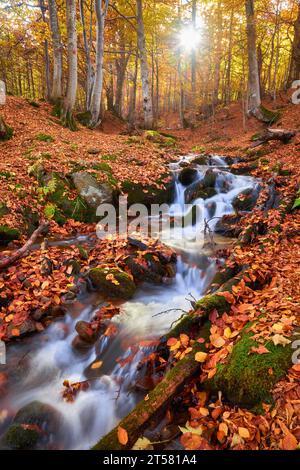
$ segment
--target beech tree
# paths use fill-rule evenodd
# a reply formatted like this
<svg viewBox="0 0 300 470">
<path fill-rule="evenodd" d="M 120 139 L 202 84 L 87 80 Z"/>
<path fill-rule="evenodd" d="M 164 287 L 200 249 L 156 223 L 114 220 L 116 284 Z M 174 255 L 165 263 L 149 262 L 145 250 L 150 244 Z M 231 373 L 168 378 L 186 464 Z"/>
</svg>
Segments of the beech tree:
<svg viewBox="0 0 300 470">
<path fill-rule="evenodd" d="M 149 71 L 147 59 L 147 53 L 145 35 L 143 16 L 143 5 L 142 0 L 136 0 L 137 27 L 138 48 L 139 52 L 142 86 L 143 101 L 144 123 L 144 127 L 147 129 L 151 129 L 153 126 L 153 109 L 151 91 L 149 75 Z"/>
<path fill-rule="evenodd" d="M 52 86 L 50 96 L 51 101 L 55 103 L 62 98 L 62 49 L 60 29 L 58 20 L 56 0 L 48 0 L 49 16 L 51 36 L 52 40 L 53 56 L 53 71 Z"/>
<path fill-rule="evenodd" d="M 256 30 L 255 21 L 254 4 L 254 0 L 246 0 L 245 3 L 246 12 L 247 28 L 247 39 L 248 61 L 248 68 L 249 72 L 248 81 L 248 113 L 260 119 L 262 118 L 261 107 L 261 99 L 260 88 L 259 71 L 257 58 L 256 43 Z"/>
<path fill-rule="evenodd" d="M 97 23 L 96 52 L 96 56 L 95 77 L 92 92 L 89 110 L 91 116 L 89 126 L 93 128 L 97 126 L 100 121 L 101 99 L 103 84 L 103 66 L 104 44 L 104 33 L 105 19 L 109 3 L 109 0 L 105 0 L 104 7 L 102 4 L 102 0 L 95 0 L 95 7 Z"/>
<path fill-rule="evenodd" d="M 294 24 L 294 37 L 292 45 L 292 49 L 290 65 L 288 81 L 287 85 L 290 86 L 294 80 L 300 79 L 300 0 L 297 1 L 298 7 L 297 18 Z"/>
<path fill-rule="evenodd" d="M 68 71 L 67 92 L 64 101 L 62 113 L 62 124 L 73 130 L 77 128 L 73 116 L 73 111 L 75 106 L 78 80 L 77 75 L 78 64 L 77 51 L 77 40 L 76 17 L 76 0 L 66 0 L 66 10 L 67 32 L 67 36 L 68 42 L 67 47 Z"/>
</svg>

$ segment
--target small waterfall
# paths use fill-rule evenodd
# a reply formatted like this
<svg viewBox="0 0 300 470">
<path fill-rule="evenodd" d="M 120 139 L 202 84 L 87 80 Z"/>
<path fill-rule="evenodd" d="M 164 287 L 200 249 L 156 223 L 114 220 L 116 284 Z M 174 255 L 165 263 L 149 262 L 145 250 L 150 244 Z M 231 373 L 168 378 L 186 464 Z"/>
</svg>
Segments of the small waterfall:
<svg viewBox="0 0 300 470">
<path fill-rule="evenodd" d="M 163 335 L 182 314 L 178 309 L 190 310 L 189 297 L 200 298 L 205 292 L 212 280 L 216 269 L 215 263 L 205 245 L 205 239 L 193 239 L 193 234 L 203 232 L 205 221 L 209 221 L 212 230 L 219 217 L 233 212 L 232 201 L 242 190 L 254 186 L 254 181 L 251 177 L 231 175 L 223 157 L 213 156 L 209 159 L 209 165 L 195 165 L 197 175 L 192 184 L 202 181 L 208 168 L 216 172 L 215 193 L 212 197 L 206 199 L 198 198 L 192 202 L 192 206 L 197 206 L 201 215 L 194 226 L 188 226 L 180 233 L 184 234 L 175 240 L 168 234 L 161 233 L 161 239 L 175 248 L 178 254 L 177 273 L 173 282 L 169 286 L 143 284 L 133 299 L 123 304 L 119 315 L 115 316 L 111 321 L 116 325 L 118 333 L 114 338 L 101 337 L 95 347 L 83 353 L 76 352 L 72 347 L 72 342 L 75 336 L 75 325 L 78 320 L 89 321 L 99 306 L 83 305 L 80 314 L 74 317 L 71 310 L 63 319 L 51 325 L 46 331 L 35 337 L 29 338 L 19 345 L 13 345 L 9 348 L 8 359 L 8 369 L 14 370 L 16 363 L 21 365 L 21 370 L 14 371 L 6 394 L 1 400 L 1 409 L 15 412 L 23 406 L 35 400 L 49 404 L 58 410 L 62 417 L 60 429 L 56 438 L 63 449 L 87 449 L 102 435 L 108 432 L 125 415 L 132 409 L 141 397 L 140 393 L 133 391 L 137 365 L 143 357 L 151 351 L 151 342 Z M 103 362 L 100 373 L 92 379 L 88 390 L 79 393 L 73 404 L 64 402 L 62 398 L 62 383 L 66 379 L 72 382 L 86 380 L 89 367 L 95 360 Z M 184 156 L 178 163 L 171 165 L 175 181 L 175 199 L 169 210 L 169 216 L 185 216 L 188 209 L 185 204 L 185 195 L 190 186 L 183 186 L 178 179 L 183 164 L 190 163 L 195 155 Z M 10 420 L 4 420 L 0 425 L 0 433 L 6 429 Z M 175 227 L 172 234 L 181 229 Z M 26 363 L 23 368 L 22 361 Z"/>
</svg>

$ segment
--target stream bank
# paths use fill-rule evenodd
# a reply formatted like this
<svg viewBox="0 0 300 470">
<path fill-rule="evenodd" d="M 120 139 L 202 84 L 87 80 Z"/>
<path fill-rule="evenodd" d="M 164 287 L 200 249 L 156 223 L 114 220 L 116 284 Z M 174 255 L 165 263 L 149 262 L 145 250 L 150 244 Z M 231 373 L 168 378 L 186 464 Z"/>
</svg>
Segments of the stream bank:
<svg viewBox="0 0 300 470">
<path fill-rule="evenodd" d="M 184 310 L 189 309 L 190 302 L 185 299 L 187 293 L 198 299 L 204 294 L 212 281 L 216 270 L 214 242 L 209 237 L 207 246 L 202 245 L 199 258 L 199 246 L 182 239 L 182 244 L 172 243 L 162 233 L 160 238 L 178 251 L 177 273 L 173 283 L 168 286 L 156 286 L 146 285 L 140 288 L 132 300 L 120 306 L 120 314 L 113 317 L 112 321 L 113 325 L 120 328 L 117 335 L 112 338 L 102 335 L 97 339 L 96 346 L 80 356 L 71 348 L 75 335 L 75 327 L 74 312 L 59 323 L 54 323 L 47 331 L 41 348 L 37 339 L 36 349 L 30 355 L 27 368 L 16 380 L 10 397 L 11 403 L 6 405 L 4 409 L 12 409 L 12 413 L 4 421 L 3 431 L 9 425 L 14 410 L 28 405 L 34 400 L 53 406 L 59 412 L 64 439 L 52 432 L 50 427 L 48 433 L 51 438 L 50 443 L 36 436 L 35 446 L 42 447 L 87 448 L 93 444 L 96 436 L 104 434 L 130 410 L 144 393 L 132 391 L 136 378 L 137 366 L 146 355 L 155 350 L 157 339 L 170 328 L 171 324 L 182 315 L 174 307 Z M 201 197 L 194 199 L 194 205 L 200 205 L 204 213 L 198 229 L 204 230 L 204 222 L 211 219 L 210 235 L 219 218 L 230 214 L 233 209 L 232 203 L 241 192 L 253 186 L 252 178 L 245 176 L 234 176 L 230 174 L 223 159 L 217 158 L 210 161 L 211 165 L 197 165 L 191 173 L 193 181 L 185 181 L 186 187 L 178 180 L 184 166 L 192 160 L 192 155 L 172 167 L 177 176 L 175 205 L 169 209 L 174 212 L 176 201 L 176 210 L 184 211 L 186 189 L 195 184 L 203 191 L 205 176 L 215 194 L 205 199 Z M 62 383 L 65 379 L 70 383 L 78 383 L 87 378 L 87 370 L 94 371 L 93 379 L 86 390 L 80 390 L 73 403 L 63 402 L 61 395 Z M 92 306 L 89 298 L 86 307 L 81 308 L 76 312 L 77 320 L 88 323 L 95 310 L 99 310 L 99 301 L 95 300 L 96 305 Z M 19 346 L 12 346 L 10 354 L 13 356 Z M 166 315 L 153 316 L 165 310 L 171 311 Z M 111 398 L 116 393 L 116 402 Z"/>
</svg>

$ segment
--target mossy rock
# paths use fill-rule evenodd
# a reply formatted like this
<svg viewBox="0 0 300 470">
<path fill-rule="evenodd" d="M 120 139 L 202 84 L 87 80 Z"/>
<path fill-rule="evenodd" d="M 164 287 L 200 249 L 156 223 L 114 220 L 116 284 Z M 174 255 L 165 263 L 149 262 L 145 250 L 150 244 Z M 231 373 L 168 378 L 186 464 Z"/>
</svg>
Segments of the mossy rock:
<svg viewBox="0 0 300 470">
<path fill-rule="evenodd" d="M 142 204 L 149 206 L 152 204 L 158 204 L 169 203 L 173 200 L 174 190 L 174 183 L 172 182 L 168 183 L 165 188 L 161 189 L 154 185 L 147 186 L 140 183 L 134 183 L 129 180 L 125 180 L 121 186 L 122 191 L 127 194 L 128 205 L 130 206 L 137 203 Z M 165 175 L 156 183 L 160 185 L 163 184 L 162 180 L 167 176 Z"/>
<path fill-rule="evenodd" d="M 237 405 L 253 407 L 262 403 L 272 403 L 272 389 L 279 380 L 284 377 L 287 371 L 292 364 L 292 349 L 290 344 L 285 346 L 279 345 L 275 346 L 272 341 L 268 341 L 265 346 L 270 352 L 265 354 L 249 353 L 252 347 L 259 347 L 258 343 L 252 339 L 253 333 L 248 330 L 253 324 L 251 323 L 244 328 L 241 338 L 235 345 L 231 354 L 225 364 L 219 364 L 215 376 L 205 384 L 206 388 L 214 392 L 222 391 L 227 399 L 232 403 Z"/>
<path fill-rule="evenodd" d="M 233 207 L 236 212 L 243 211 L 251 211 L 255 206 L 259 195 L 260 187 L 258 186 L 254 188 L 248 188 L 244 190 L 240 193 L 233 199 L 232 204 Z"/>
<path fill-rule="evenodd" d="M 176 139 L 174 136 L 168 135 L 164 133 L 159 133 L 158 131 L 152 130 L 148 130 L 144 132 L 144 137 L 148 140 L 157 144 L 162 147 L 174 147 L 176 144 Z"/>
<path fill-rule="evenodd" d="M 13 128 L 7 125 L 2 117 L 0 115 L 0 141 L 5 141 L 10 140 L 13 136 Z"/>
<path fill-rule="evenodd" d="M 7 225 L 0 225 L 0 246 L 4 246 L 8 245 L 11 241 L 14 241 L 19 239 L 21 234 L 19 230 L 15 228 L 12 228 Z"/>
<path fill-rule="evenodd" d="M 132 298 L 136 290 L 136 286 L 130 275 L 120 269 L 116 268 L 93 268 L 88 271 L 88 276 L 96 290 L 104 294 L 109 298 L 112 297 L 126 300 Z"/>
<path fill-rule="evenodd" d="M 81 222 L 92 223 L 98 220 L 94 209 L 88 206 L 84 199 L 80 196 L 77 196 L 74 200 L 71 196 L 69 182 L 57 173 L 51 173 L 44 181 L 44 188 L 46 188 L 46 199 L 58 209 L 53 211 L 53 219 L 61 225 L 65 222 L 65 219 L 73 219 Z"/>
<path fill-rule="evenodd" d="M 261 112 L 263 117 L 263 121 L 269 124 L 269 125 L 274 124 L 280 120 L 282 115 L 280 111 L 279 110 L 273 111 L 266 108 L 262 105 L 260 106 L 260 110 Z"/>
<path fill-rule="evenodd" d="M 4 449 L 6 446 L 10 449 L 15 450 L 26 450 L 35 448 L 40 436 L 40 434 L 37 430 L 33 429 L 29 429 L 25 427 L 20 424 L 12 424 L 8 429 L 4 436 L 1 440 L 4 445 Z"/>
<path fill-rule="evenodd" d="M 201 181 L 196 181 L 194 184 L 187 188 L 184 195 L 185 199 L 185 203 L 188 204 L 195 200 L 200 198 L 205 200 L 210 198 L 216 195 L 217 192 L 216 192 L 215 188 L 211 187 L 204 187 L 203 182 Z"/>
<path fill-rule="evenodd" d="M 192 160 L 192 164 L 200 165 L 205 166 L 203 165 L 208 165 L 209 161 L 209 156 L 207 155 L 200 155 L 198 156 Z"/>
</svg>

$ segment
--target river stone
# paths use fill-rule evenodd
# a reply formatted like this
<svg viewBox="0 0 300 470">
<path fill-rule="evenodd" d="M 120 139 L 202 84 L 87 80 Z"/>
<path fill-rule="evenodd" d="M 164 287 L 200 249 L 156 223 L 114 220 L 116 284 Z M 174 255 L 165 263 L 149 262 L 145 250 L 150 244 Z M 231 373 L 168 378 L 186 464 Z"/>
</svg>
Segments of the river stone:
<svg viewBox="0 0 300 470">
<path fill-rule="evenodd" d="M 184 168 L 183 168 L 180 173 L 178 178 L 180 183 L 184 186 L 188 186 L 193 183 L 196 179 L 198 175 L 198 171 L 196 169 L 188 167 Z"/>
<path fill-rule="evenodd" d="M 207 199 L 212 197 L 216 194 L 216 190 L 212 187 L 204 187 L 203 182 L 201 181 L 196 181 L 196 182 L 186 189 L 184 195 L 186 204 L 189 204 L 196 199 L 200 198 L 203 199 Z"/>
<path fill-rule="evenodd" d="M 260 189 L 258 185 L 254 188 L 248 188 L 244 190 L 236 196 L 233 200 L 232 205 L 236 212 L 243 211 L 251 211 L 255 206 L 259 195 Z"/>
<path fill-rule="evenodd" d="M 91 327 L 91 324 L 85 321 L 78 321 L 75 326 L 75 329 L 82 340 L 88 343 L 93 344 L 97 339 L 98 335 L 96 330 Z"/>
<path fill-rule="evenodd" d="M 214 231 L 219 234 L 224 236 L 232 238 L 237 237 L 241 233 L 242 229 L 239 225 L 240 220 L 239 216 L 232 214 L 228 214 L 230 215 L 224 215 L 216 224 Z"/>
<path fill-rule="evenodd" d="M 123 299 L 127 300 L 131 298 L 135 294 L 136 286 L 130 275 L 120 269 L 116 268 L 110 268 L 94 268 L 90 269 L 88 273 L 88 277 L 91 281 L 96 290 L 104 294 L 109 298 L 111 297 Z"/>
<path fill-rule="evenodd" d="M 96 179 L 90 174 L 86 172 L 78 172 L 72 174 L 71 177 L 76 188 L 80 196 L 82 197 L 89 207 L 97 209 L 99 205 L 107 203 L 109 204 L 113 204 L 114 198 L 114 189 L 110 184 L 106 183 L 98 183 Z"/>
<path fill-rule="evenodd" d="M 3 448 L 19 450 L 26 449 L 33 449 L 38 446 L 41 448 L 45 448 L 49 439 L 50 434 L 57 433 L 61 423 L 61 415 L 56 409 L 49 405 L 38 401 L 34 401 L 25 406 L 18 411 L 12 423 L 0 440 L 0 447 Z"/>
<path fill-rule="evenodd" d="M 204 187 L 207 188 L 214 188 L 218 174 L 218 172 L 213 170 L 214 169 L 208 169 L 206 172 L 202 182 Z"/>
</svg>

